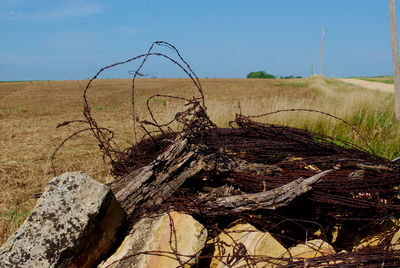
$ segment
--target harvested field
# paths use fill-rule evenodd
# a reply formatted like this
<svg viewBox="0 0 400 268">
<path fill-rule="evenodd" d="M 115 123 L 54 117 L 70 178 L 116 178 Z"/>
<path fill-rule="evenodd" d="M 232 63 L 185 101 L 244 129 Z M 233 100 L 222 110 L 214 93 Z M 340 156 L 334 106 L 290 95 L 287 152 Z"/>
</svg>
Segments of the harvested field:
<svg viewBox="0 0 400 268">
<path fill-rule="evenodd" d="M 2 190 L 0 194 L 0 244 L 4 241 L 22 222 L 36 202 L 34 194 L 42 191 L 44 184 L 53 176 L 49 159 L 56 148 L 61 142 L 80 127 L 72 125 L 56 129 L 57 124 L 70 120 L 82 118 L 82 91 L 88 81 L 43 81 L 39 82 L 0 83 L 0 130 L 1 134 L 0 185 Z M 393 118 L 392 95 L 387 93 L 373 92 L 334 81 L 307 79 L 283 80 L 215 79 L 201 79 L 209 116 L 214 123 L 221 127 L 228 127 L 228 123 L 239 111 L 238 102 L 244 115 L 255 115 L 280 109 L 301 108 L 322 110 L 341 117 L 354 124 L 368 140 L 372 149 L 382 156 L 390 158 L 399 155 L 398 128 Z M 92 113 L 99 125 L 116 131 L 116 139 L 122 148 L 132 146 L 133 140 L 130 98 L 131 80 L 95 80 L 87 98 L 92 107 Z M 113 179 L 98 150 L 98 142 L 88 133 L 83 133 L 73 139 L 69 140 L 58 154 L 55 162 L 58 173 L 75 170 L 82 170 L 101 182 L 108 182 Z M 335 136 L 352 141 L 361 146 L 365 147 L 363 140 L 347 126 L 338 121 L 320 114 L 304 112 L 286 112 L 259 119 L 261 121 L 309 129 L 328 135 Z M 136 101 L 139 120 L 150 119 L 145 110 L 146 101 L 149 96 L 159 93 L 187 97 L 192 97 L 195 93 L 192 83 L 187 79 L 137 79 L 136 84 Z M 151 101 L 155 116 L 161 122 L 166 122 L 172 118 L 177 110 L 182 108 L 182 101 L 157 98 Z"/>
</svg>

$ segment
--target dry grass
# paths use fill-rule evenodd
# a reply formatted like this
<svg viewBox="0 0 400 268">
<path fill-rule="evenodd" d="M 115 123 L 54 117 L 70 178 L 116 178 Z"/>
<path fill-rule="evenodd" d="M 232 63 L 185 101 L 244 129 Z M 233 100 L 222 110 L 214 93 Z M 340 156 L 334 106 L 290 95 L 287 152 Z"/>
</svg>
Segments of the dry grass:
<svg viewBox="0 0 400 268">
<path fill-rule="evenodd" d="M 88 81 L 55 81 L 44 82 L 0 83 L 0 188 L 0 245 L 20 225 L 36 202 L 32 195 L 43 190 L 45 183 L 53 177 L 49 160 L 52 153 L 60 142 L 74 132 L 80 126 L 69 126 L 59 129 L 55 128 L 57 124 L 67 120 L 82 119 L 82 90 Z M 238 111 L 239 101 L 244 115 L 254 115 L 285 108 L 305 108 L 322 110 L 346 119 L 361 129 L 362 133 L 370 139 L 375 150 L 389 158 L 399 154 L 398 127 L 393 118 L 393 94 L 363 89 L 333 80 L 303 79 L 283 80 L 219 79 L 203 79 L 202 83 L 205 93 L 208 110 L 211 119 L 221 127 L 226 127 Z M 130 80 L 96 80 L 89 93 L 89 98 L 95 118 L 101 126 L 115 130 L 120 145 L 129 146 L 133 141 L 130 99 Z M 108 168 L 103 162 L 96 141 L 87 133 L 68 141 L 57 157 L 56 164 L 58 173 L 80 169 L 102 183 L 113 179 L 108 175 Z M 350 129 L 339 122 L 315 113 L 296 112 L 298 113 L 282 113 L 259 120 L 315 130 L 325 134 L 336 135 L 361 143 L 357 137 Z M 147 98 L 152 95 L 158 93 L 190 97 L 197 93 L 188 79 L 140 79 L 137 83 L 137 105 L 140 119 L 149 119 L 144 108 Z M 151 104 L 160 122 L 165 122 L 173 117 L 181 103 L 174 100 L 155 99 Z"/>
</svg>

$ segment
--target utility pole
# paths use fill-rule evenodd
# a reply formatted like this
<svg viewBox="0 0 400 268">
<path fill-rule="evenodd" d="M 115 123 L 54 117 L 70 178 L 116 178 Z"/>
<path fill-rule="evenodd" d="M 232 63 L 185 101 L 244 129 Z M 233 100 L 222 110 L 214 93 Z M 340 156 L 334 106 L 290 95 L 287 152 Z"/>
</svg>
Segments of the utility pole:
<svg viewBox="0 0 400 268">
<path fill-rule="evenodd" d="M 396 12 L 395 8 L 396 8 L 395 0 L 389 0 L 390 17 L 391 27 L 391 37 L 392 49 L 393 67 L 394 83 L 395 105 L 395 112 L 396 118 L 399 122 L 400 118 L 400 83 L 399 60 L 398 43 L 397 30 Z"/>
<path fill-rule="evenodd" d="M 324 55 L 324 41 L 325 31 L 325 27 L 323 27 L 322 30 L 322 52 L 321 67 L 321 78 L 323 78 L 323 71 Z"/>
<path fill-rule="evenodd" d="M 314 48 L 312 51 L 312 58 L 311 71 L 311 75 L 313 78 L 314 74 Z"/>
</svg>

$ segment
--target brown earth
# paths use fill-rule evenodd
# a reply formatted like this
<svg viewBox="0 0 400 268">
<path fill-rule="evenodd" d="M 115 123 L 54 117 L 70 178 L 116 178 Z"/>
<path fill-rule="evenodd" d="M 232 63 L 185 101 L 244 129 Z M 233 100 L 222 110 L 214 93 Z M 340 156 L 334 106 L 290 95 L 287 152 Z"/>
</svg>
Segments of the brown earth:
<svg viewBox="0 0 400 268">
<path fill-rule="evenodd" d="M 352 84 L 365 88 L 383 91 L 386 92 L 393 93 L 394 91 L 394 85 L 392 84 L 383 83 L 379 82 L 365 81 L 365 80 L 350 78 L 346 78 L 344 79 L 337 79 L 339 80 L 348 83 Z"/>
</svg>

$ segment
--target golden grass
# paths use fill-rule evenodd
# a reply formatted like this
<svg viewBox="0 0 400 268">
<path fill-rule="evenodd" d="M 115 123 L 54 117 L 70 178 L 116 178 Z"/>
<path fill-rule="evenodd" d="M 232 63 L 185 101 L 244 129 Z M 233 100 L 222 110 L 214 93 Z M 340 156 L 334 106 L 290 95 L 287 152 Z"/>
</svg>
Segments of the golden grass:
<svg viewBox="0 0 400 268">
<path fill-rule="evenodd" d="M 56 129 L 57 124 L 67 120 L 82 119 L 82 93 L 87 81 L 40 82 L 0 83 L 0 245 L 20 225 L 37 201 L 31 195 L 42 191 L 46 182 L 53 177 L 49 158 L 56 148 L 66 137 L 83 126 L 74 125 Z M 343 118 L 358 126 L 364 135 L 371 140 L 371 144 L 382 156 L 393 157 L 399 153 L 398 132 L 398 124 L 394 122 L 393 111 L 393 94 L 363 89 L 333 80 L 305 79 L 279 80 L 247 79 L 202 79 L 209 116 L 219 127 L 226 127 L 238 111 L 239 101 L 244 115 L 256 115 L 280 109 L 295 108 L 304 108 L 321 110 Z M 133 143 L 130 97 L 131 80 L 96 80 L 88 94 L 94 117 L 101 126 L 115 130 L 117 141 L 123 148 Z M 56 158 L 56 167 L 59 174 L 66 171 L 81 170 L 101 182 L 112 180 L 98 150 L 97 141 L 88 133 L 84 133 L 67 142 Z M 300 112 L 294 113 L 283 113 L 260 119 L 261 121 L 310 129 L 329 135 L 337 135 L 363 145 L 357 136 L 346 125 L 320 114 Z M 144 107 L 148 97 L 157 93 L 190 97 L 197 94 L 190 80 L 186 79 L 139 79 L 137 83 L 136 99 L 138 115 L 141 120 L 149 118 Z M 178 109 L 183 109 L 181 101 L 159 98 L 150 102 L 160 123 L 171 120 Z"/>
</svg>

